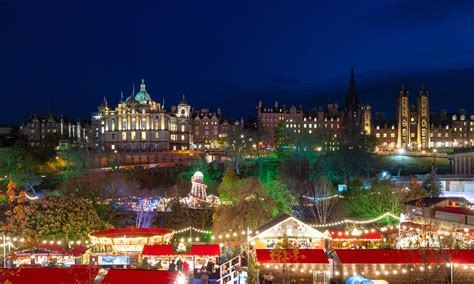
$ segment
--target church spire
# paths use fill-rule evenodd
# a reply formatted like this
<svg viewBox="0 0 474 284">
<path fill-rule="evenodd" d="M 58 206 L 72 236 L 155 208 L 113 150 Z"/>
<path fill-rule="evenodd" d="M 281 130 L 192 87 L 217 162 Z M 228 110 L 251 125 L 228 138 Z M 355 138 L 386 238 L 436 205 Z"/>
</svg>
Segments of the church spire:
<svg viewBox="0 0 474 284">
<path fill-rule="evenodd" d="M 346 109 L 350 109 L 355 110 L 359 107 L 359 100 L 356 93 L 355 81 L 354 68 L 355 67 L 352 67 L 351 72 L 349 87 L 349 89 L 348 93 L 346 97 L 346 106 L 345 104 Z"/>
</svg>

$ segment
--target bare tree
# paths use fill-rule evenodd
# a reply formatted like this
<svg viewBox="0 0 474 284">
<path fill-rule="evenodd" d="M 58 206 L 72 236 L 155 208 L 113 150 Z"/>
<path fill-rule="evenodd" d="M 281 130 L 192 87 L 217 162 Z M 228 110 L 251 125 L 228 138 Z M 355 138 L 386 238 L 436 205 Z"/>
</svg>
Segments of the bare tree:
<svg viewBox="0 0 474 284">
<path fill-rule="evenodd" d="M 308 201 L 310 205 L 313 216 L 315 221 L 319 223 L 326 223 L 332 214 L 335 207 L 338 201 L 339 197 L 333 187 L 328 180 L 324 177 L 320 177 L 314 184 L 313 188 L 310 193 L 310 197 Z"/>
</svg>

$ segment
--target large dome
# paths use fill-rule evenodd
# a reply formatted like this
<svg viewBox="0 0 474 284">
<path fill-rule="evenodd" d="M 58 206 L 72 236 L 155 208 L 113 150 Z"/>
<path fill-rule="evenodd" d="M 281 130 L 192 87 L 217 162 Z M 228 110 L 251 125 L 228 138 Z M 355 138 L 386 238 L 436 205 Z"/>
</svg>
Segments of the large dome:
<svg viewBox="0 0 474 284">
<path fill-rule="evenodd" d="M 145 104 L 147 100 L 148 101 L 151 101 L 151 98 L 149 94 L 145 91 L 138 91 L 135 96 L 135 100 L 136 100 L 142 104 Z"/>
<path fill-rule="evenodd" d="M 134 95 L 134 100 L 138 101 L 141 104 L 145 104 L 148 102 L 146 101 L 151 101 L 151 97 L 150 96 L 146 90 L 146 86 L 144 82 L 144 79 L 142 79 L 140 87 L 140 91 L 138 92 Z M 132 99 L 130 96 L 128 99 L 127 97 L 127 102 L 128 102 Z"/>
</svg>

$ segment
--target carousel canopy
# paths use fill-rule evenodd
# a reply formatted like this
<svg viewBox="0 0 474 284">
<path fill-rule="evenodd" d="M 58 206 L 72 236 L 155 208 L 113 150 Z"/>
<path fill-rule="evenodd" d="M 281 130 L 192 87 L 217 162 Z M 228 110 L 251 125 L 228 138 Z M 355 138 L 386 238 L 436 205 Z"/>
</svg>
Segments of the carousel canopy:
<svg viewBox="0 0 474 284">
<path fill-rule="evenodd" d="M 142 252 L 142 256 L 176 256 L 180 255 L 193 256 L 220 256 L 220 246 L 216 244 L 210 244 L 204 245 L 192 245 L 190 251 L 183 254 L 178 254 L 173 251 L 173 245 L 145 245 Z"/>
<path fill-rule="evenodd" d="M 308 263 L 325 264 L 329 263 L 326 255 L 323 249 L 302 249 L 298 250 L 298 258 L 295 260 L 293 256 L 293 250 L 289 249 L 287 250 L 289 258 L 287 263 Z M 271 254 L 272 250 L 270 249 L 257 249 L 256 254 L 258 262 L 263 263 L 277 263 L 279 262 L 273 259 Z"/>
<path fill-rule="evenodd" d="M 255 239 L 279 238 L 285 235 L 290 238 L 293 237 L 300 238 L 323 239 L 331 239 L 328 235 L 321 232 L 299 220 L 287 214 L 284 214 L 263 225 L 257 229 L 259 233 L 252 238 Z"/>
<path fill-rule="evenodd" d="M 108 229 L 94 232 L 90 234 L 91 237 L 102 238 L 121 238 L 125 237 L 129 238 L 138 237 L 145 237 L 145 238 L 149 237 L 162 236 L 166 235 L 173 234 L 174 231 L 170 229 L 156 228 L 137 228 L 131 227 L 129 228 L 120 228 Z"/>
<path fill-rule="evenodd" d="M 424 250 L 413 249 L 411 250 L 393 250 L 371 249 L 363 250 L 341 249 L 337 249 L 334 251 L 342 264 L 418 264 L 431 263 L 433 264 L 450 262 L 462 264 L 474 264 L 474 250 Z"/>
<path fill-rule="evenodd" d="M 173 238 L 174 231 L 170 229 L 154 228 L 135 228 L 122 228 L 97 231 L 90 234 L 92 244 L 97 245 L 111 245 L 114 250 L 118 252 L 141 252 L 144 245 L 159 244 L 168 242 Z"/>
</svg>

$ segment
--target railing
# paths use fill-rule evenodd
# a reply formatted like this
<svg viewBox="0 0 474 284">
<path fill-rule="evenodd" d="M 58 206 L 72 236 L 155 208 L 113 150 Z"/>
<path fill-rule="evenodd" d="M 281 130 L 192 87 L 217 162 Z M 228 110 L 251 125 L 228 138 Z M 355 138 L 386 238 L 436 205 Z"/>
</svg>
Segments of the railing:
<svg viewBox="0 0 474 284">
<path fill-rule="evenodd" d="M 240 268 L 241 264 L 241 256 L 237 256 L 220 265 L 220 277 L 217 281 L 218 284 L 230 283 L 234 283 L 238 280 L 239 272 L 236 268 Z M 224 268 L 228 268 L 228 272 L 230 272 L 226 275 L 223 275 L 224 269 Z"/>
</svg>

